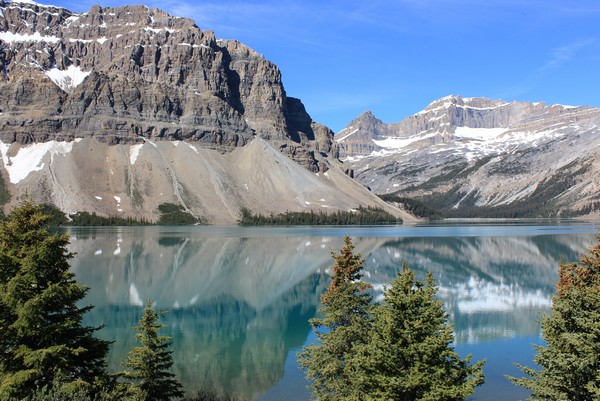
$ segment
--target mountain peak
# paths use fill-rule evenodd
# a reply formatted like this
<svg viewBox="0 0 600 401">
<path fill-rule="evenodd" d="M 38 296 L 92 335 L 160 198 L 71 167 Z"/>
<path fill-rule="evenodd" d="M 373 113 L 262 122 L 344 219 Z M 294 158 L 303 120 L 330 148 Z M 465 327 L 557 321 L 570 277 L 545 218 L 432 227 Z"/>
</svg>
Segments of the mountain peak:
<svg viewBox="0 0 600 401">
<path fill-rule="evenodd" d="M 5 51 L 0 53 L 0 109 L 4 113 L 0 123 L 0 140 L 26 142 L 60 138 L 74 138 L 84 135 L 97 137 L 109 143 L 138 142 L 140 137 L 157 139 L 192 140 L 227 151 L 250 142 L 255 136 L 287 142 L 286 150 L 292 155 L 311 152 L 294 148 L 317 148 L 312 120 L 303 107 L 291 107 L 300 102 L 286 97 L 279 69 L 260 54 L 236 40 L 217 41 L 212 31 L 201 30 L 192 19 L 176 17 L 158 9 L 140 5 L 112 7 L 93 6 L 87 13 L 73 13 L 66 9 L 51 10 L 52 18 L 39 17 L 50 7 L 27 0 L 7 3 L 0 15 L 0 38 Z M 329 130 L 330 139 L 319 140 L 319 151 L 330 152 L 331 148 L 323 147 L 333 136 Z M 18 98 L 3 95 L 21 91 Z M 69 123 L 55 123 L 66 117 Z M 315 170 L 316 162 L 306 167 Z"/>
<path fill-rule="evenodd" d="M 384 123 L 380 120 L 369 110 L 363 112 L 356 118 L 349 123 L 347 127 L 342 130 L 337 134 L 339 138 L 343 137 L 348 138 L 352 136 L 358 132 L 366 133 L 377 135 L 378 128 Z M 339 141 L 342 139 L 337 139 Z"/>
<path fill-rule="evenodd" d="M 358 118 L 373 118 L 375 117 L 372 111 L 370 110 L 365 110 L 360 114 Z"/>
<path fill-rule="evenodd" d="M 423 110 L 395 124 L 357 125 L 357 118 L 347 128 L 361 127 L 355 134 L 337 137 L 341 158 L 352 165 L 356 177 L 376 193 L 393 193 L 401 196 L 421 198 L 439 208 L 453 211 L 462 208 L 469 210 L 478 207 L 496 208 L 518 216 L 557 215 L 566 211 L 581 215 L 600 208 L 599 196 L 600 188 L 596 180 L 595 161 L 600 155 L 600 108 L 547 105 L 542 102 L 509 102 L 484 98 L 448 96 L 431 103 Z"/>
<path fill-rule="evenodd" d="M 439 107 L 440 105 L 447 104 L 461 104 L 463 103 L 463 99 L 461 96 L 457 95 L 449 95 L 436 100 L 435 100 L 429 104 L 426 108 L 426 109 L 432 107 Z"/>
<path fill-rule="evenodd" d="M 354 126 L 360 125 L 361 126 L 371 126 L 375 124 L 381 123 L 381 120 L 380 120 L 376 117 L 372 111 L 368 110 L 366 110 L 350 123 L 349 125 Z"/>
</svg>

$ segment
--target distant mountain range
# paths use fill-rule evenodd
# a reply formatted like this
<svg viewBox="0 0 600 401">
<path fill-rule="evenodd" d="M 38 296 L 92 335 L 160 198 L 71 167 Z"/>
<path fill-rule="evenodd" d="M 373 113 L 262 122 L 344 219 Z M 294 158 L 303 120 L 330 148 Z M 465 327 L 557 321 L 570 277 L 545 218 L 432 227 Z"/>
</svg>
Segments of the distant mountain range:
<svg viewBox="0 0 600 401">
<path fill-rule="evenodd" d="M 332 130 L 311 120 L 300 100 L 286 96 L 279 69 L 261 55 L 235 40 L 218 40 L 211 31 L 200 30 L 191 19 L 173 17 L 162 11 L 143 6 L 107 7 L 95 6 L 83 14 L 38 3 L 0 0 L 0 151 L 3 163 L 0 197 L 8 207 L 26 195 L 36 201 L 52 203 L 66 212 L 88 211 L 100 214 L 137 217 L 155 220 L 161 203 L 174 203 L 206 222 L 227 224 L 237 222 L 244 208 L 256 213 L 279 213 L 287 211 L 347 211 L 363 206 L 381 207 L 409 221 L 412 217 L 396 207 L 388 205 L 344 173 L 345 166 L 339 162 Z"/>
<path fill-rule="evenodd" d="M 587 215 L 598 212 L 600 206 L 600 109 L 525 102 L 508 102 L 483 98 L 462 98 L 458 96 L 448 96 L 432 103 L 422 111 L 394 124 L 383 123 L 370 112 L 363 113 L 336 135 L 340 156 L 356 178 L 377 194 L 385 194 L 418 199 L 452 217 L 538 217 Z"/>
</svg>

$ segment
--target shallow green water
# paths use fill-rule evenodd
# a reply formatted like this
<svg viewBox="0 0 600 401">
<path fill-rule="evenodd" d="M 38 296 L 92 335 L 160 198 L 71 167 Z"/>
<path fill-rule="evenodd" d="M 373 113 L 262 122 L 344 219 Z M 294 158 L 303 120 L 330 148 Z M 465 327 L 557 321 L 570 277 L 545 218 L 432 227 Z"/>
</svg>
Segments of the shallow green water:
<svg viewBox="0 0 600 401">
<path fill-rule="evenodd" d="M 72 264 L 77 279 L 91 287 L 86 301 L 96 306 L 87 316 L 86 324 L 105 325 L 99 336 L 115 341 L 111 349 L 109 367 L 116 372 L 135 340 L 132 329 L 140 316 L 142 303 L 149 298 L 155 301 L 157 309 L 167 310 L 164 333 L 172 336 L 176 373 L 188 392 L 205 387 L 243 399 L 276 400 L 309 400 L 302 373 L 297 368 L 295 354 L 305 344 L 314 339 L 308 323 L 318 307 L 319 297 L 327 285 L 331 251 L 340 249 L 343 235 L 350 235 L 365 259 L 365 279 L 373 284 L 379 297 L 404 260 L 422 276 L 432 270 L 440 285 L 440 295 L 455 326 L 457 349 L 463 354 L 472 353 L 476 359 L 487 357 L 486 384 L 478 389 L 473 400 L 526 399 L 527 393 L 504 380 L 503 374 L 518 374 L 511 365 L 513 361 L 532 365 L 531 342 L 539 342 L 538 314 L 549 310 L 559 260 L 576 261 L 595 243 L 597 225 L 569 223 L 543 225 L 504 223 L 500 224 L 443 224 L 412 226 L 358 227 L 283 227 L 261 228 L 225 227 L 161 227 L 73 228 L 68 230 L 72 237 L 71 249 L 78 253 Z"/>
</svg>

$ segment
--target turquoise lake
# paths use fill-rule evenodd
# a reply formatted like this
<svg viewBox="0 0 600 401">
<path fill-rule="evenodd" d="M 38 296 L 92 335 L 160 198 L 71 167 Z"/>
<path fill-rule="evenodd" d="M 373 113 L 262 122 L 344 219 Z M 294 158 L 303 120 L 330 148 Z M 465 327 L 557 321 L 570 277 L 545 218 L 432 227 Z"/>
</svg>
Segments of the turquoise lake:
<svg viewBox="0 0 600 401">
<path fill-rule="evenodd" d="M 503 375 L 521 375 L 512 362 L 533 366 L 533 343 L 541 344 L 539 322 L 540 314 L 549 311 L 559 263 L 579 260 L 596 241 L 599 225 L 585 222 L 506 222 L 502 223 L 444 223 L 408 226 L 329 227 L 217 227 L 213 226 L 151 227 L 69 228 L 71 250 L 78 253 L 71 264 L 78 280 L 91 287 L 85 301 L 96 306 L 86 317 L 86 325 L 105 325 L 97 336 L 114 341 L 109 356 L 109 370 L 120 371 L 128 351 L 137 344 L 131 327 L 137 324 L 145 299 L 153 299 L 158 310 L 166 310 L 162 333 L 173 337 L 174 372 L 191 396 L 201 387 L 242 400 L 278 400 L 305 401 L 310 399 L 310 392 L 296 361 L 296 353 L 315 338 L 307 321 L 316 314 L 320 298 L 328 283 L 331 252 L 339 250 L 345 235 L 350 235 L 365 261 L 364 279 L 373 285 L 378 299 L 404 261 L 422 277 L 430 270 L 439 282 L 439 296 L 444 302 L 455 331 L 455 347 L 462 356 L 472 353 L 475 361 L 486 357 L 486 383 L 477 389 L 471 400 L 516 400 L 528 398 L 528 392 L 511 384 Z"/>
</svg>

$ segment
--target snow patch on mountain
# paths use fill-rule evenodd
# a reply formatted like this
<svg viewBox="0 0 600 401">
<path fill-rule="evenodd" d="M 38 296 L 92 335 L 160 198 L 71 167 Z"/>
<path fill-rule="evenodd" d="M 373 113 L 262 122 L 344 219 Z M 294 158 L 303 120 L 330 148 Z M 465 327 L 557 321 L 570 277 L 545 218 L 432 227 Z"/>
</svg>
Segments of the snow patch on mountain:
<svg viewBox="0 0 600 401">
<path fill-rule="evenodd" d="M 130 164 L 133 165 L 134 165 L 139 155 L 139 153 L 143 145 L 144 144 L 137 144 L 130 147 Z"/>
<path fill-rule="evenodd" d="M 388 138 L 381 140 L 372 140 L 375 144 L 381 147 L 389 150 L 393 150 L 395 149 L 400 150 L 408 146 L 413 143 L 433 137 L 439 133 L 437 132 L 433 132 L 422 136 L 419 135 L 407 138 L 388 137 Z M 373 153 L 379 153 L 378 151 Z"/>
<path fill-rule="evenodd" d="M 69 39 L 69 42 L 72 43 L 80 43 L 87 44 L 91 43 L 95 41 L 100 44 L 102 45 L 103 44 L 108 40 L 106 37 L 100 37 L 102 38 L 92 39 L 83 39 L 73 38 Z"/>
<path fill-rule="evenodd" d="M 31 34 L 24 34 L 14 33 L 6 31 L 7 32 L 0 32 L 0 40 L 10 44 L 12 43 L 25 42 L 36 42 L 57 43 L 61 41 L 61 39 L 55 36 L 46 36 L 42 35 L 38 32 Z"/>
<path fill-rule="evenodd" d="M 338 141 L 342 141 L 346 139 L 352 135 L 359 131 L 359 129 L 355 129 L 350 132 L 351 133 L 345 134 L 345 135 L 341 137 L 336 139 Z M 340 131 L 339 135 L 340 134 L 346 130 L 345 128 L 344 130 Z"/>
<path fill-rule="evenodd" d="M 0 141 L 0 151 L 3 163 L 9 175 L 10 182 L 14 184 L 18 183 L 24 179 L 32 172 L 42 170 L 45 166 L 44 160 L 47 160 L 47 155 L 50 155 L 50 162 L 51 164 L 55 155 L 63 155 L 71 152 L 74 142 L 79 142 L 79 139 L 72 142 L 64 142 L 52 141 L 34 144 L 20 148 L 15 156 L 9 156 L 10 144 L 6 144 Z"/>
<path fill-rule="evenodd" d="M 65 70 L 60 70 L 56 67 L 44 72 L 48 78 L 49 78 L 58 86 L 64 91 L 66 92 L 76 87 L 81 84 L 86 77 L 92 72 L 90 71 L 84 71 L 78 66 L 71 65 Z"/>
<path fill-rule="evenodd" d="M 146 27 L 142 29 L 145 30 L 143 31 L 156 33 L 165 32 L 172 33 L 180 31 L 177 29 L 171 29 L 166 27 L 160 28 L 159 28 Z"/>
<path fill-rule="evenodd" d="M 9 3 L 11 4 L 24 4 L 33 5 L 38 7 L 49 8 L 58 8 L 57 6 L 49 5 L 38 3 L 32 0 L 14 0 Z"/>
<path fill-rule="evenodd" d="M 367 158 L 379 158 L 394 154 L 400 154 L 407 155 L 418 150 L 413 145 L 420 143 L 431 154 L 443 152 L 449 152 L 461 154 L 468 160 L 472 160 L 478 157 L 499 153 L 509 153 L 525 146 L 534 146 L 539 143 L 554 140 L 565 136 L 567 134 L 558 128 L 531 132 L 525 131 L 512 131 L 506 128 L 484 128 L 456 127 L 452 136 L 453 140 L 436 143 L 427 143 L 437 136 L 441 136 L 445 132 L 437 131 L 423 132 L 413 136 L 404 138 L 396 137 L 389 137 L 379 140 L 371 139 L 373 143 L 382 149 L 372 152 L 368 155 L 347 157 L 343 161 L 355 161 Z"/>
<path fill-rule="evenodd" d="M 195 48 L 203 48 L 210 49 L 210 46 L 209 46 L 202 44 L 198 45 L 187 43 L 179 43 L 178 46 L 185 46 Z"/>
<path fill-rule="evenodd" d="M 506 132 L 506 128 L 482 128 L 460 127 L 456 127 L 454 137 L 465 138 L 483 141 L 486 140 L 494 140 L 498 138 L 502 133 Z"/>
</svg>

